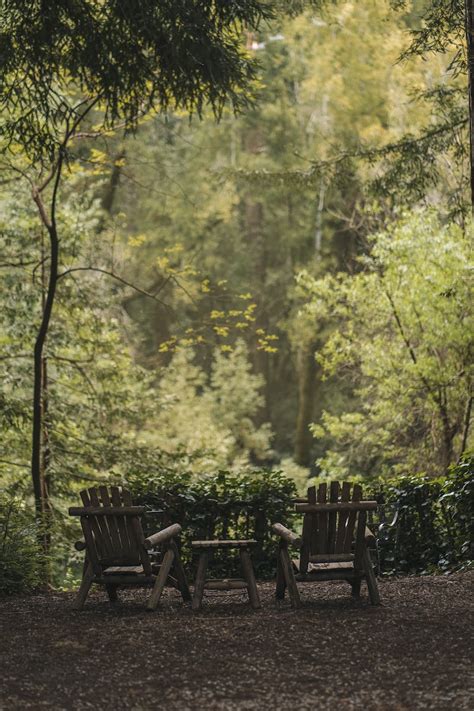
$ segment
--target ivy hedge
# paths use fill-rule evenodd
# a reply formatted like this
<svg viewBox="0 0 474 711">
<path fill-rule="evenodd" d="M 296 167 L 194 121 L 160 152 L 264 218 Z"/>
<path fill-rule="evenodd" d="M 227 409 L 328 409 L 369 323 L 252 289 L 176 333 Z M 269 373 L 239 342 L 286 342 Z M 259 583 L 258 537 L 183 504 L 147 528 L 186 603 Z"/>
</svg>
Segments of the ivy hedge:
<svg viewBox="0 0 474 711">
<path fill-rule="evenodd" d="M 268 577 L 274 574 L 276 561 L 274 536 L 271 531 L 271 523 L 280 522 L 291 525 L 294 514 L 292 500 L 296 495 L 296 486 L 282 472 L 266 469 L 238 472 L 221 471 L 198 479 L 187 473 L 168 471 L 131 475 L 127 483 L 137 504 L 147 506 L 148 512 L 144 518 L 147 533 L 151 533 L 172 522 L 180 523 L 183 528 L 182 539 L 182 554 L 186 567 L 194 573 L 196 561 L 191 552 L 191 541 L 210 538 L 221 539 L 232 537 L 242 539 L 253 538 L 258 542 L 252 552 L 257 577 Z M 238 562 L 234 553 L 216 551 L 212 564 L 215 570 L 225 575 L 238 574 Z"/>
<path fill-rule="evenodd" d="M 129 483 L 135 501 L 147 507 L 146 526 L 149 533 L 174 521 L 183 525 L 183 555 L 188 568 L 194 574 L 194 563 L 190 551 L 190 541 L 204 538 L 249 537 L 257 540 L 254 558 L 258 577 L 269 577 L 275 573 L 276 544 L 271 532 L 271 524 L 277 521 L 298 527 L 299 521 L 293 512 L 294 485 L 283 473 L 270 470 L 259 470 L 236 473 L 222 471 L 197 480 L 189 474 L 178 474 L 174 471 L 132 476 Z M 404 476 L 382 483 L 365 483 L 365 496 L 376 498 L 380 505 L 378 515 L 372 522 L 378 541 L 380 569 L 383 574 L 436 572 L 462 568 L 474 560 L 474 466 L 472 457 L 452 468 L 447 477 L 434 479 L 420 476 Z M 237 571 L 218 552 L 214 562 L 215 567 L 228 574 Z M 377 529 L 382 522 L 390 523 L 396 513 L 396 526 Z"/>
<path fill-rule="evenodd" d="M 379 501 L 381 522 L 391 515 L 397 514 L 396 526 L 384 527 L 378 536 L 378 545 L 382 572 L 389 574 L 398 573 L 425 573 L 462 568 L 474 561 L 474 458 L 470 457 L 452 468 L 446 477 L 434 479 L 416 476 L 400 477 L 378 487 L 372 487 L 372 495 Z"/>
<path fill-rule="evenodd" d="M 38 543 L 38 529 L 34 521 L 34 515 L 19 498 L 0 493 L 0 595 L 8 595 L 32 592 L 38 587 L 41 579 L 41 566 L 45 564 Z"/>
<path fill-rule="evenodd" d="M 199 478 L 167 468 L 147 471 L 138 466 L 136 474 L 132 469 L 126 485 L 131 489 L 135 503 L 146 506 L 144 525 L 147 533 L 152 533 L 174 521 L 183 525 L 182 554 L 191 578 L 196 570 L 190 544 L 192 540 L 207 538 L 255 538 L 257 542 L 253 556 L 258 578 L 268 578 L 274 576 L 276 560 L 276 542 L 271 530 L 271 524 L 278 521 L 297 529 L 302 520 L 294 515 L 292 500 L 296 493 L 295 484 L 281 472 L 264 469 L 241 472 L 222 471 Z M 474 459 L 470 458 L 453 468 L 445 478 L 431 479 L 418 476 L 405 476 L 382 483 L 365 483 L 365 497 L 375 497 L 379 502 L 379 517 L 373 521 L 375 531 L 381 522 L 389 522 L 398 511 L 396 526 L 383 528 L 378 535 L 378 544 L 381 572 L 385 574 L 408 573 L 431 573 L 461 569 L 471 566 L 474 560 Z M 44 565 L 37 542 L 37 529 L 34 523 L 34 515 L 19 498 L 2 493 L 0 497 L 0 594 L 28 593 L 36 588 L 40 579 L 40 567 Z M 238 575 L 238 560 L 233 554 L 220 551 L 215 554 L 213 565 L 217 575 Z M 81 570 L 78 562 L 70 562 L 78 575 Z"/>
</svg>

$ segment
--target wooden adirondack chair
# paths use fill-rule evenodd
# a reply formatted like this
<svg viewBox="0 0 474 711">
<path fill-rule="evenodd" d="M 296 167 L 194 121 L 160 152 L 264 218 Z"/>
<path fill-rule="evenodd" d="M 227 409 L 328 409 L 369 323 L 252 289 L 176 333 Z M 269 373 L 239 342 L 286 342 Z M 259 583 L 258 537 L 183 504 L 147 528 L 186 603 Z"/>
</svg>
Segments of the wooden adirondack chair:
<svg viewBox="0 0 474 711">
<path fill-rule="evenodd" d="M 370 600 L 373 605 L 380 604 L 378 589 L 368 546 L 374 540 L 371 532 L 366 526 L 367 512 L 377 508 L 377 501 L 362 501 L 362 488 L 356 483 L 352 488 L 349 482 L 340 483 L 335 481 L 330 483 L 329 500 L 327 502 L 327 487 L 325 483 L 319 485 L 318 490 L 314 487 L 309 487 L 307 500 L 297 500 L 295 511 L 304 514 L 302 535 L 299 536 L 280 524 L 274 524 L 273 529 L 280 538 L 277 571 L 276 598 L 283 599 L 287 587 L 292 605 L 297 608 L 301 605 L 297 582 L 313 582 L 327 580 L 346 580 L 352 585 L 352 595 L 359 597 L 362 579 L 366 579 Z M 299 549 L 300 557 L 292 561 L 289 554 L 289 546 Z"/>
<path fill-rule="evenodd" d="M 181 531 L 181 526 L 176 523 L 145 539 L 140 518 L 145 511 L 145 506 L 133 506 L 130 491 L 113 485 L 110 490 L 105 486 L 80 491 L 83 507 L 71 507 L 68 514 L 80 517 L 84 540 L 75 544 L 76 549 L 86 551 L 82 582 L 74 603 L 75 609 L 82 609 L 92 583 L 104 585 L 111 602 L 117 600 L 117 590 L 121 585 L 154 586 L 147 604 L 149 610 L 156 609 L 165 584 L 169 582 L 179 589 L 184 601 L 191 600 L 190 592 L 175 540 Z M 161 564 L 152 563 L 148 550 L 159 548 L 162 555 Z"/>
</svg>

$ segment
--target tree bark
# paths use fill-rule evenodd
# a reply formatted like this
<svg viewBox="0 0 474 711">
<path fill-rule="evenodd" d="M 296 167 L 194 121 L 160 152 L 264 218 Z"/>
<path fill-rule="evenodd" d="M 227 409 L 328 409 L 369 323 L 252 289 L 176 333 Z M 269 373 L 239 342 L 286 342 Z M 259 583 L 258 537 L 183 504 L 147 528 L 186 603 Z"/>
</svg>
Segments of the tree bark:
<svg viewBox="0 0 474 711">
<path fill-rule="evenodd" d="M 48 229 L 50 241 L 50 266 L 46 296 L 40 327 L 37 336 L 34 349 L 34 376 L 33 409 L 32 458 L 31 469 L 37 516 L 43 528 L 46 524 L 45 518 L 49 511 L 49 504 L 42 453 L 43 435 L 43 422 L 45 402 L 44 389 L 46 375 L 44 357 L 44 348 L 50 322 L 57 284 L 58 268 L 59 242 L 55 222 L 49 224 Z M 43 547 L 47 548 L 46 529 L 43 536 Z"/>
<path fill-rule="evenodd" d="M 61 149 L 57 163 L 51 174 L 54 179 L 54 185 L 51 202 L 51 212 L 49 217 L 41 196 L 41 188 L 33 187 L 32 196 L 38 208 L 41 219 L 49 234 L 49 271 L 46 288 L 46 295 L 42 297 L 42 316 L 34 347 L 34 369 L 31 471 L 37 520 L 40 525 L 40 532 L 39 541 L 45 556 L 44 577 L 46 583 L 48 576 L 47 556 L 49 549 L 50 510 L 45 467 L 46 461 L 43 456 L 44 433 L 43 428 L 46 400 L 44 389 L 47 375 L 44 352 L 55 296 L 58 277 L 59 243 L 56 222 L 56 201 L 60 181 L 63 159 L 63 153 Z M 45 283 L 47 274 L 43 273 Z"/>
<path fill-rule="evenodd" d="M 109 215 L 111 214 L 120 180 L 121 172 L 121 161 L 125 158 L 126 152 L 125 147 L 122 145 L 115 156 L 113 165 L 109 181 L 102 198 L 102 207 Z"/>
<path fill-rule="evenodd" d="M 298 390 L 298 408 L 295 437 L 295 448 L 294 457 L 296 462 L 302 466 L 310 466 L 311 462 L 311 453 L 312 435 L 309 428 L 313 418 L 314 400 L 317 376 L 317 366 L 315 358 L 316 343 L 310 342 L 304 346 L 300 355 L 300 360 Z"/>
<path fill-rule="evenodd" d="M 474 0 L 465 0 L 465 26 L 467 49 L 467 64 L 468 82 L 469 104 L 469 128 L 470 150 L 470 184 L 471 206 L 471 213 L 474 217 Z"/>
</svg>

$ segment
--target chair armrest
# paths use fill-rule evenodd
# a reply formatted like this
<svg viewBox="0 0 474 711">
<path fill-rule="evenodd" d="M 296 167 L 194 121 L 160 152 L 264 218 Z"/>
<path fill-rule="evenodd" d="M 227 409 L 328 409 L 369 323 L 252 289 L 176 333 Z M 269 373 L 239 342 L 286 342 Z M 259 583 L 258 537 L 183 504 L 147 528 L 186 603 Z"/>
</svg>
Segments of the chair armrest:
<svg viewBox="0 0 474 711">
<path fill-rule="evenodd" d="M 172 524 L 166 528 L 148 537 L 144 541 L 144 547 L 147 549 L 151 549 L 167 541 L 180 534 L 183 528 L 178 524 Z"/>
<path fill-rule="evenodd" d="M 370 529 L 366 526 L 365 531 L 365 541 L 367 546 L 372 546 L 372 547 L 376 545 L 376 540 L 374 535 Z"/>
<path fill-rule="evenodd" d="M 83 541 L 76 541 L 74 544 L 75 549 L 78 551 L 82 551 L 86 549 L 86 543 Z"/>
<path fill-rule="evenodd" d="M 302 545 L 302 541 L 301 537 L 294 533 L 290 530 L 281 524 L 277 523 L 272 526 L 273 531 L 283 540 L 289 544 L 295 547 L 299 547 Z"/>
</svg>

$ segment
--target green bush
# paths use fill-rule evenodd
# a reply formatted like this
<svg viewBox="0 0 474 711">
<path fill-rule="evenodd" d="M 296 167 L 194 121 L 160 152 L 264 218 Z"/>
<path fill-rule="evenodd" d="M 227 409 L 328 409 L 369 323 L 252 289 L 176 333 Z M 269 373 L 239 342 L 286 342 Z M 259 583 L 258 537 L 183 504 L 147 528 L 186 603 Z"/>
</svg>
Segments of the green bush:
<svg viewBox="0 0 474 711">
<path fill-rule="evenodd" d="M 37 541 L 37 529 L 32 512 L 26 509 L 19 499 L 0 493 L 0 595 L 8 595 L 31 592 L 40 585 L 43 560 Z"/>
<path fill-rule="evenodd" d="M 407 572 L 422 573 L 461 568 L 474 559 L 474 460 L 469 458 L 451 469 L 447 477 L 434 479 L 416 476 L 400 477 L 381 486 L 372 488 L 371 494 L 381 503 L 382 518 L 388 514 L 398 511 L 397 523 L 393 528 L 387 527 L 380 532 L 378 543 L 382 571 L 388 573 Z"/>
<path fill-rule="evenodd" d="M 214 538 L 256 538 L 257 544 L 252 553 L 257 575 L 262 578 L 273 575 L 275 571 L 276 555 L 276 543 L 271 531 L 271 524 L 276 522 L 291 523 L 292 515 L 292 499 L 296 494 L 294 483 L 281 472 L 264 469 L 234 473 L 223 471 L 200 478 L 193 478 L 191 474 L 172 471 L 132 474 L 127 479 L 135 503 L 147 506 L 148 512 L 144 517 L 147 534 L 173 522 L 181 523 L 183 530 L 182 538 L 184 563 L 193 572 L 195 561 L 191 557 L 191 540 Z M 238 571 L 236 562 L 224 561 L 224 554 L 220 551 L 215 554 L 213 563 L 214 569 L 227 575 Z"/>
</svg>

